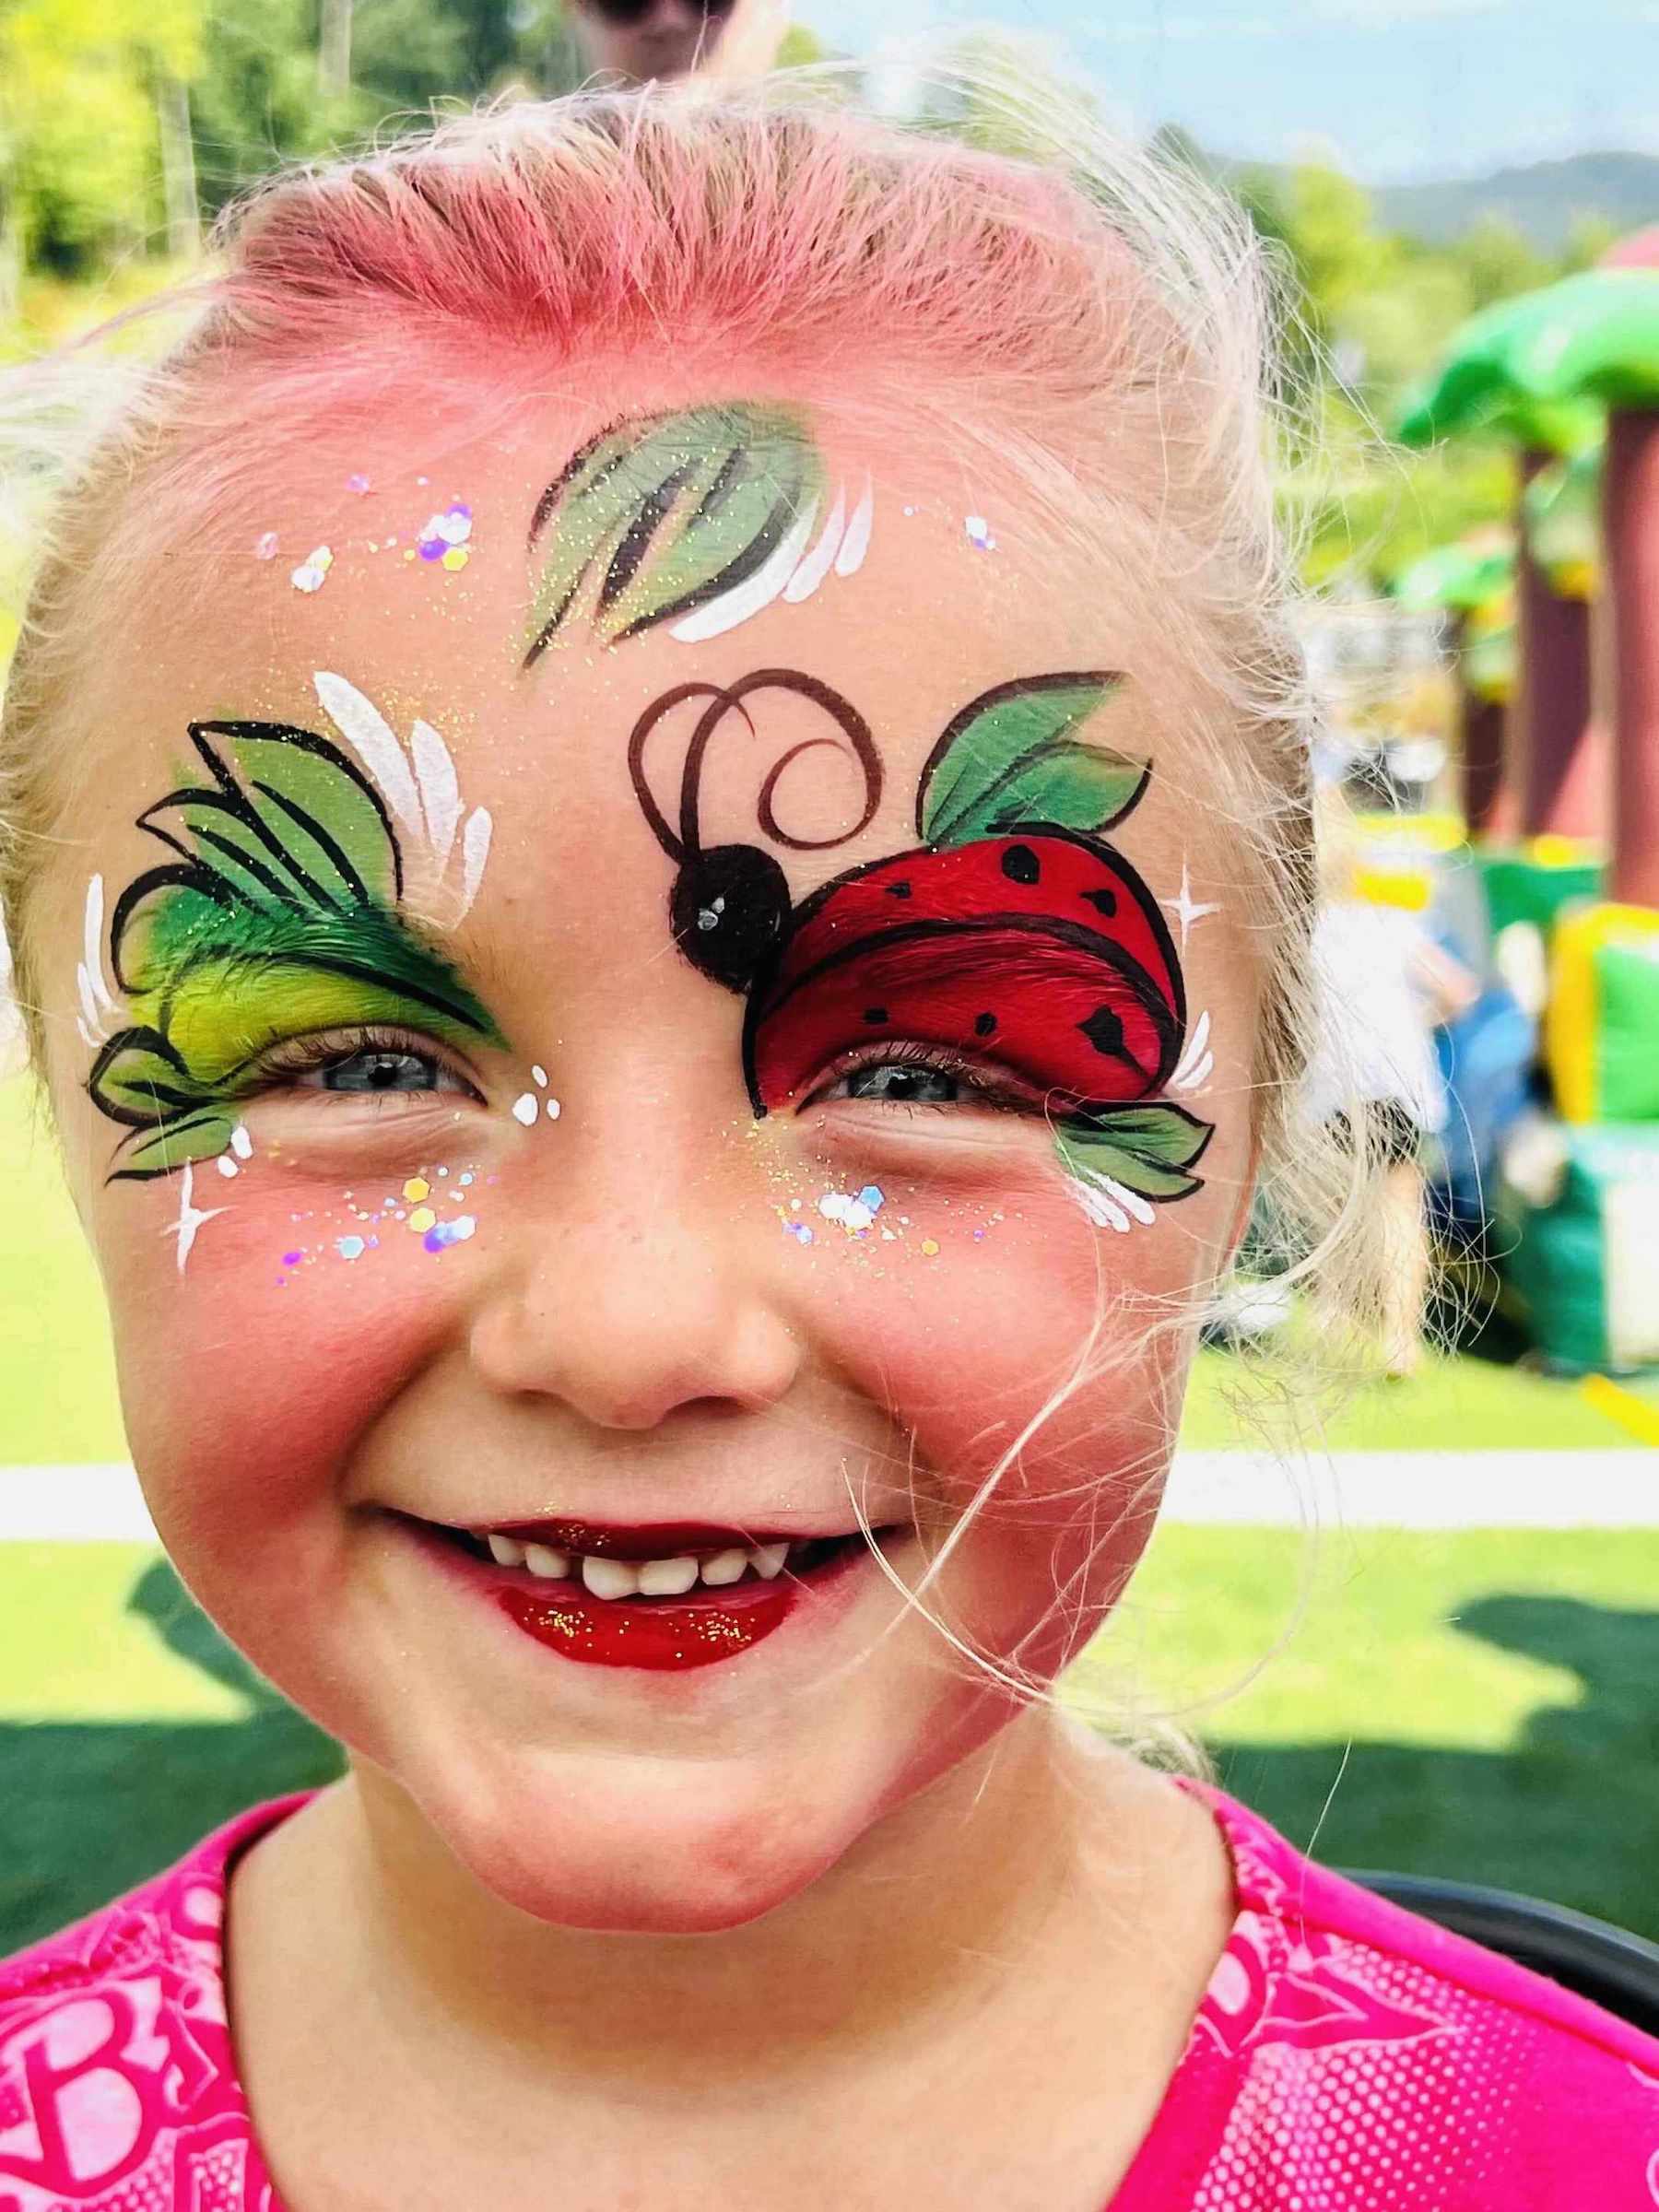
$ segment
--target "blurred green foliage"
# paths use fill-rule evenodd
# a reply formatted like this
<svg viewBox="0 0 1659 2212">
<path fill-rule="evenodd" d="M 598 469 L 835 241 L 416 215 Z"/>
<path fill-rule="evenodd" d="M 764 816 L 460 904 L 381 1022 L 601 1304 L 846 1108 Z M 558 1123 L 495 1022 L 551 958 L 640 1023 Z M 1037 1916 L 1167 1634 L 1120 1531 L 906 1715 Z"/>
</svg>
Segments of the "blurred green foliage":
<svg viewBox="0 0 1659 2212">
<path fill-rule="evenodd" d="M 364 143 L 377 132 L 419 122 L 433 107 L 514 92 L 557 92 L 577 80 L 581 66 L 560 0 L 0 0 L 0 359 L 50 340 L 160 285 L 196 251 L 200 231 L 228 199 L 284 159 Z M 1540 254 L 1509 224 L 1487 219 L 1447 246 L 1432 246 L 1382 228 L 1365 189 L 1329 163 L 1218 171 L 1201 150 L 1171 130 L 1165 148 L 1232 189 L 1278 260 L 1293 308 L 1287 362 L 1298 404 L 1283 486 L 1287 514 L 1303 541 L 1309 581 L 1382 581 L 1428 547 L 1512 512 L 1515 489 L 1509 451 L 1479 441 L 1406 458 L 1379 430 L 1469 313 L 1585 265 L 1606 244 L 1606 229 L 1584 226 L 1563 260 Z M 994 58 L 975 33 L 962 58 L 1029 76 L 1026 111 L 1038 113 L 1046 96 L 1080 97 L 1037 42 L 998 39 Z M 912 120 L 999 146 L 1008 139 L 1007 111 L 969 100 L 965 106 Z M 783 61 L 816 59 L 818 42 L 800 29 L 789 33 Z"/>
</svg>

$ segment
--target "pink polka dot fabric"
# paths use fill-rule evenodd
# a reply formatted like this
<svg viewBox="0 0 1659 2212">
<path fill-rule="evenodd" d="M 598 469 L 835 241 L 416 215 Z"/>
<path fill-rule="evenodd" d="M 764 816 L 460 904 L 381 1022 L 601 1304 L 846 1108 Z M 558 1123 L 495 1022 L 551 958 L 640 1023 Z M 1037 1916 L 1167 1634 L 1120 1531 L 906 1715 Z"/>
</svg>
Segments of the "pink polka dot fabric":
<svg viewBox="0 0 1659 2212">
<path fill-rule="evenodd" d="M 1317 1868 L 1241 1805 L 1221 1792 L 1185 1783 L 1210 1806 L 1231 1848 L 1238 1913 L 1155 2124 L 1107 2212 L 1654 2212 L 1659 2206 L 1659 2043 L 1540 1979 Z M 212 1835 L 171 1873 L 0 1967 L 0 2212 L 284 2212 L 260 2153 L 231 2049 L 221 1967 L 227 1872 L 238 1853 L 303 1802 L 296 1798 L 255 1809 Z"/>
</svg>

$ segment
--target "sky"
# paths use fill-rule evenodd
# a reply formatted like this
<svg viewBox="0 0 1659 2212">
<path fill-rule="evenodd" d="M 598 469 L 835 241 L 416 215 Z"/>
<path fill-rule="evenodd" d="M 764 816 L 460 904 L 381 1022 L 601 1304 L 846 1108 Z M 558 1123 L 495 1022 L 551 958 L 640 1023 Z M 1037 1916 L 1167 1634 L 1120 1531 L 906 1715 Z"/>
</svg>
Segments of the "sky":
<svg viewBox="0 0 1659 2212">
<path fill-rule="evenodd" d="M 1140 131 L 1171 119 L 1221 154 L 1275 160 L 1333 147 L 1356 176 L 1378 183 L 1439 179 L 1591 150 L 1659 151 L 1659 0 L 794 0 L 793 13 L 837 49 L 869 55 L 887 39 L 992 20 L 1080 62 L 1119 123 Z"/>
</svg>

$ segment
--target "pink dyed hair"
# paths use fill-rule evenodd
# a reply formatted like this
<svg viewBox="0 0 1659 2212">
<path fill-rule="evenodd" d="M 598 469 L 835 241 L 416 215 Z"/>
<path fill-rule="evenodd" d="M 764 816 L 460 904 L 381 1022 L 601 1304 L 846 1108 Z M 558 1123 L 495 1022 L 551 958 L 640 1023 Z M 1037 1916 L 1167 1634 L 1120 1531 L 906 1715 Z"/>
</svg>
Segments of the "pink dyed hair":
<svg viewBox="0 0 1659 2212">
<path fill-rule="evenodd" d="M 435 418 L 450 398 L 457 421 L 518 406 L 550 380 L 604 394 L 607 359 L 656 380 L 656 403 L 782 386 L 830 431 L 947 452 L 981 475 L 1012 476 L 1061 536 L 1112 565 L 1117 598 L 1147 597 L 1153 622 L 1254 734 L 1236 758 L 1254 772 L 1237 813 L 1268 822 L 1278 865 L 1305 835 L 1297 655 L 1287 643 L 1265 429 L 1264 285 L 1247 225 L 1186 178 L 1080 130 L 1039 159 L 1014 160 L 876 122 L 786 78 L 747 96 L 685 87 L 497 107 L 366 157 L 282 171 L 228 214 L 216 238 L 220 273 L 160 305 L 194 311 L 194 323 L 165 359 L 139 374 L 68 480 L 50 522 L 0 724 L 0 891 L 27 1009 L 35 1004 L 26 905 L 34 869 L 72 789 L 64 708 L 89 640 L 135 625 L 151 547 L 171 543 L 210 557 L 244 538 L 261 469 L 302 474 L 312 427 L 376 419 L 415 360 Z M 142 492 L 145 530 L 122 529 L 120 514 Z"/>
</svg>

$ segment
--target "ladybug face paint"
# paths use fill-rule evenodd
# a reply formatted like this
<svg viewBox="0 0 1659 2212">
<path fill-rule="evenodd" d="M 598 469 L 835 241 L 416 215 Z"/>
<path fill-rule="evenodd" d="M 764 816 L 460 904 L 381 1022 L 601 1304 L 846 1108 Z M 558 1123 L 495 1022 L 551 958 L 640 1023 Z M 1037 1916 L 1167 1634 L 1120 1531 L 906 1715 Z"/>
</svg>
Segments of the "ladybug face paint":
<svg viewBox="0 0 1659 2212">
<path fill-rule="evenodd" d="M 864 719 L 827 686 L 790 671 L 764 670 L 728 688 L 685 685 L 655 702 L 635 727 L 628 759 L 637 797 L 653 831 L 679 869 L 668 903 L 675 942 L 699 971 L 747 998 L 742 1049 L 749 1097 L 760 1116 L 800 1103 L 837 1056 L 863 1041 L 927 1045 L 1012 1070 L 1040 1099 L 1055 1129 L 1058 1151 L 1096 1219 L 1121 1229 L 1202 1186 L 1194 1171 L 1213 1128 L 1159 1094 L 1183 1064 L 1188 1015 L 1180 959 L 1158 903 L 1133 866 L 1100 835 L 1132 811 L 1147 787 L 1148 766 L 1086 742 L 1076 733 L 1122 680 L 1107 672 L 1053 674 L 1000 686 L 970 702 L 942 734 L 919 779 L 916 847 L 855 868 L 792 905 L 782 863 L 757 844 L 700 845 L 697 802 L 704 756 L 722 723 L 735 714 L 753 735 L 744 701 L 754 690 L 781 687 L 810 699 L 828 717 L 826 735 L 796 743 L 768 767 L 757 812 L 760 833 L 785 851 L 824 850 L 855 836 L 875 817 L 882 767 Z M 818 744 L 847 748 L 864 773 L 865 806 L 854 827 L 829 839 L 792 839 L 775 818 L 776 786 L 791 761 Z M 695 696 L 707 700 L 684 758 L 677 827 L 659 807 L 646 775 L 646 745 L 667 714 Z"/>
</svg>

